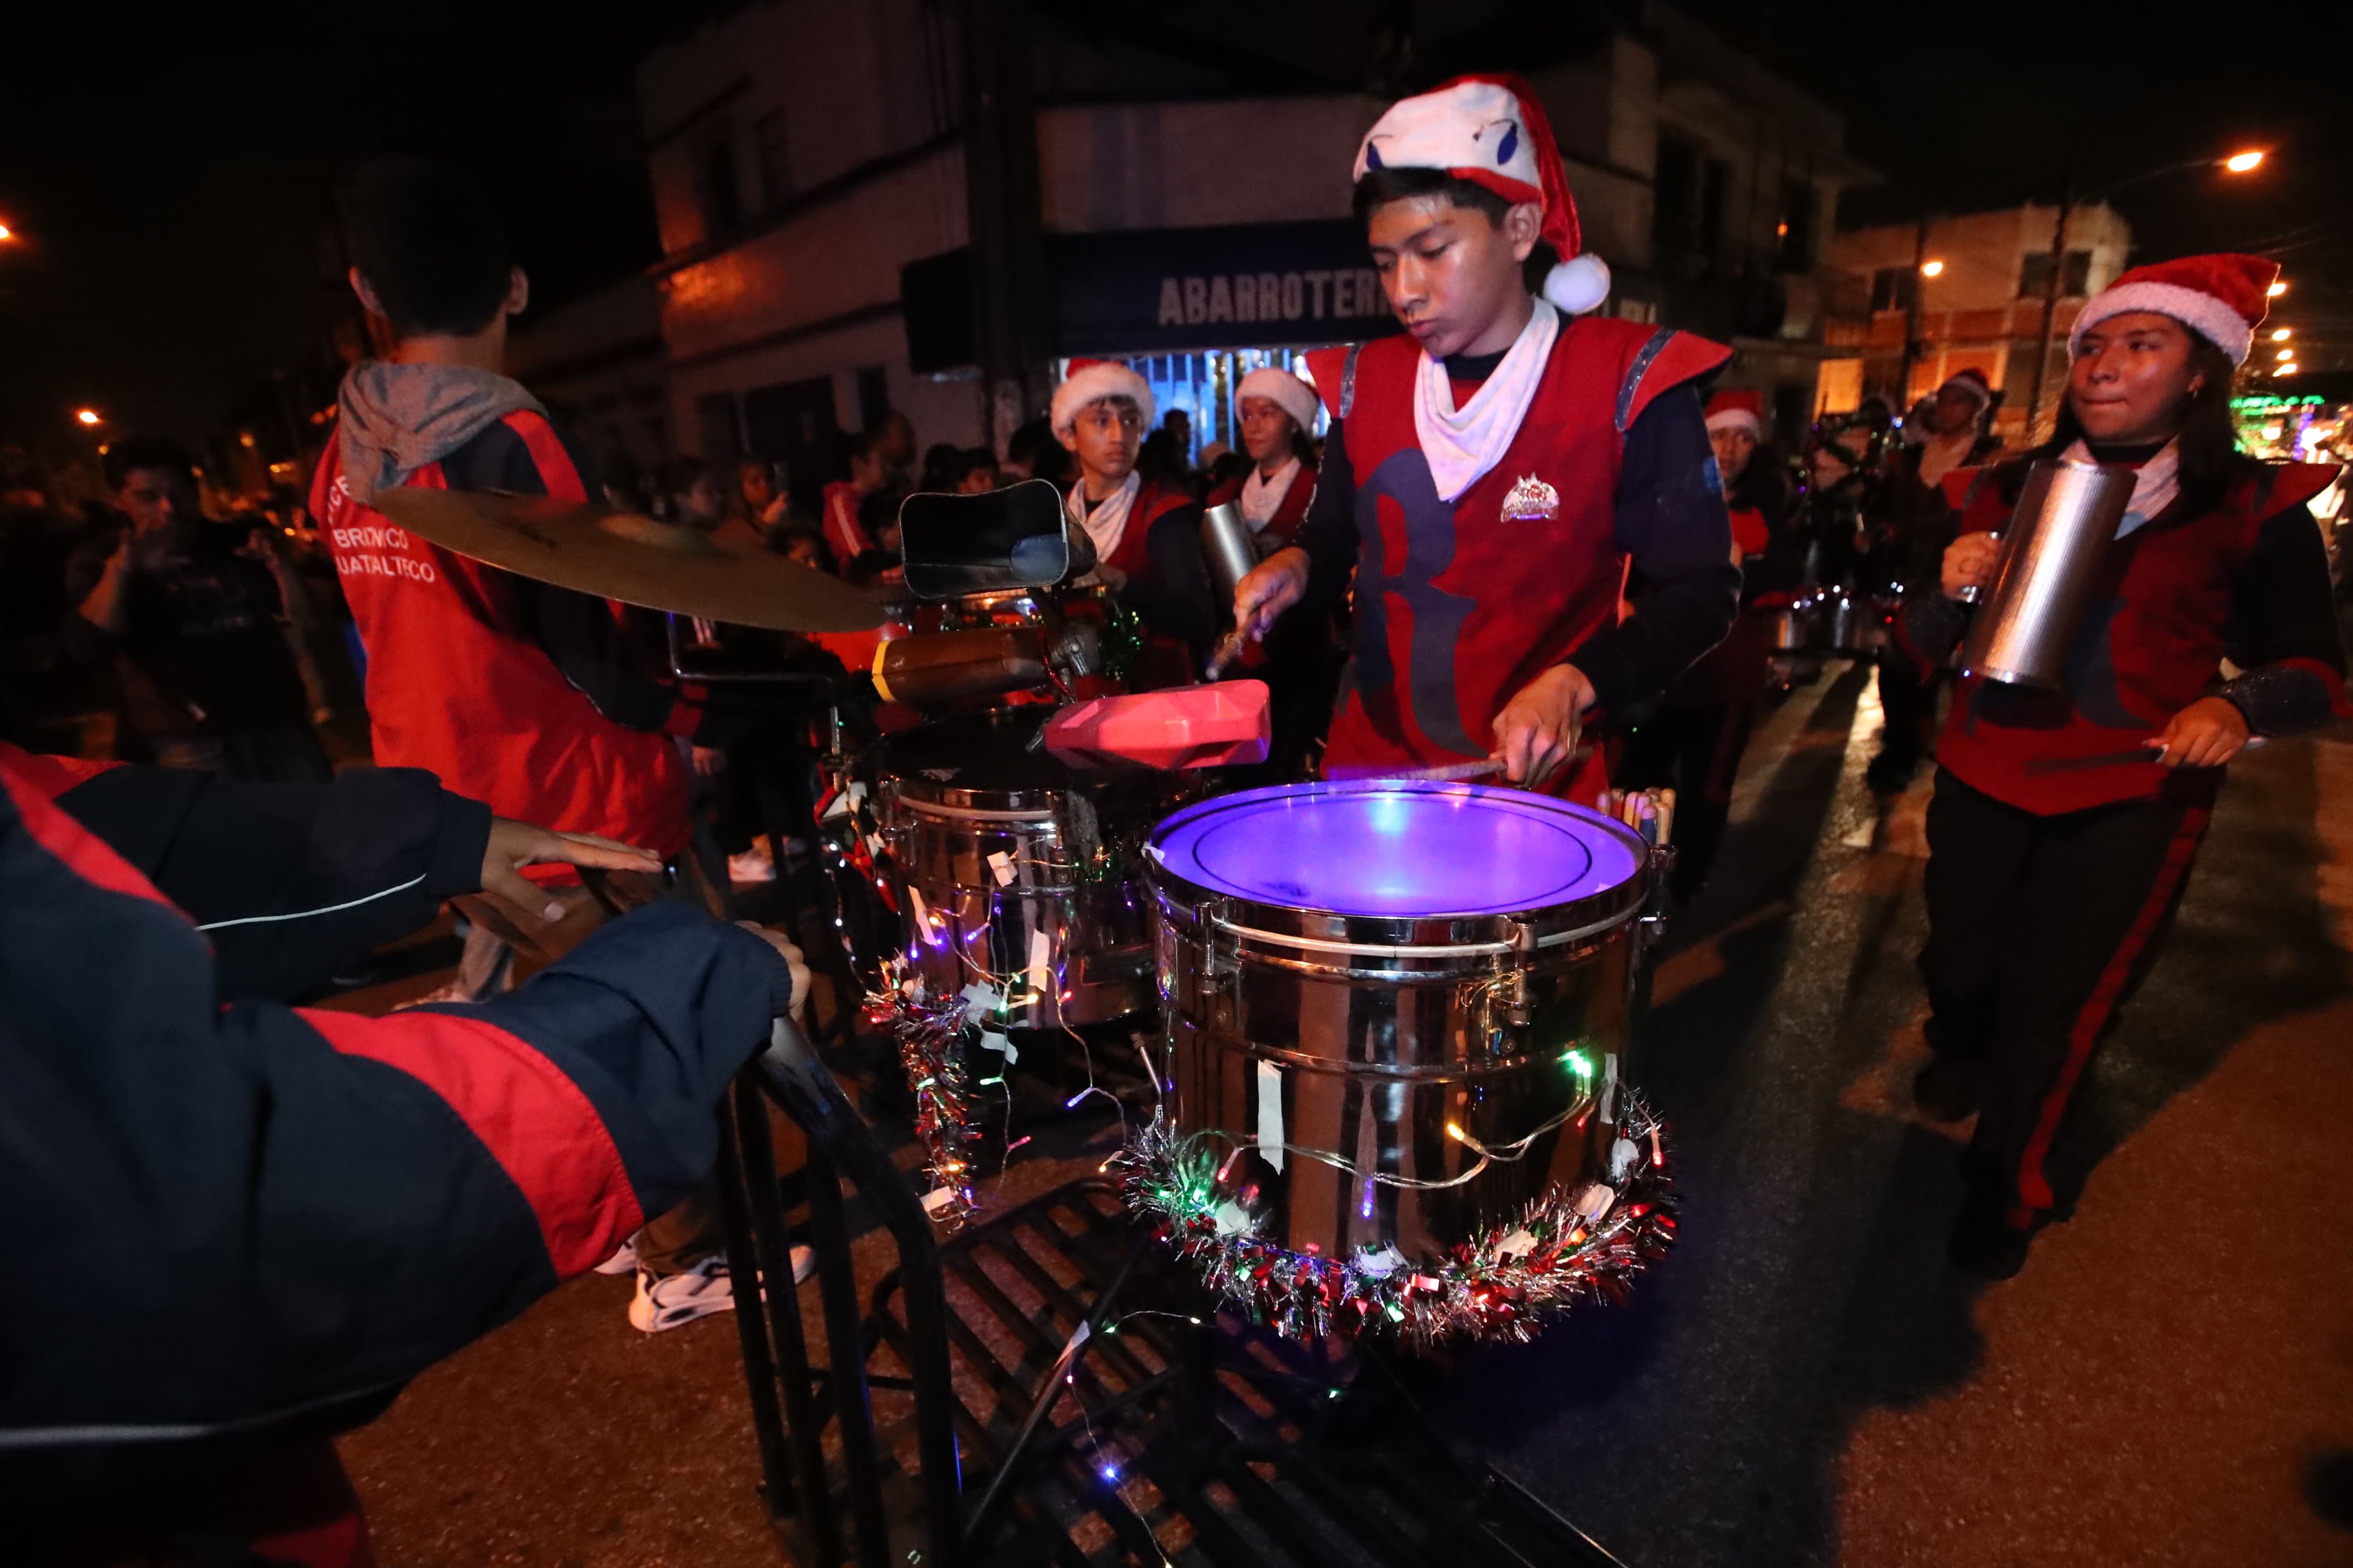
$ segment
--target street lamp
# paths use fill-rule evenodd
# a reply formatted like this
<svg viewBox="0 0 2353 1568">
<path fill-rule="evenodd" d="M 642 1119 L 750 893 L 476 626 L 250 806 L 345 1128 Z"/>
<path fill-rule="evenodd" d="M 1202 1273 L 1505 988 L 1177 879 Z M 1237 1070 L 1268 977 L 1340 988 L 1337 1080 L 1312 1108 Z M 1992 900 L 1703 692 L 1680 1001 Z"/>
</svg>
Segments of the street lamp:
<svg viewBox="0 0 2353 1568">
<path fill-rule="evenodd" d="M 2102 199 L 2129 186 L 2168 174 L 2197 168 L 2218 167 L 2233 175 L 2249 174 L 2265 162 L 2265 151 L 2249 149 L 2221 158 L 2200 157 L 2151 169 L 2080 194 L 2074 189 L 2073 161 L 2055 221 L 2043 307 L 2040 353 L 2034 369 L 2026 427 L 2027 438 L 2031 441 L 2039 423 L 2055 323 L 2055 310 L 2065 258 L 2065 240 L 2068 219 L 2076 205 Z M 2284 285 L 2274 283 L 2272 292 L 2284 292 Z"/>
<path fill-rule="evenodd" d="M 1940 259 L 1932 259 L 1923 263 L 1919 268 L 1923 277 L 1932 279 L 1939 277 L 1945 268 L 1945 263 Z"/>
<path fill-rule="evenodd" d="M 14 241 L 16 237 L 13 230 L 5 223 L 0 223 L 0 243 Z"/>
<path fill-rule="evenodd" d="M 2281 363 L 2276 367 L 2274 374 L 2277 375 L 2287 375 L 2296 374 L 2298 367 L 2294 362 Z"/>
<path fill-rule="evenodd" d="M 2293 348 L 2284 348 L 2279 351 L 2275 356 L 2278 361 L 2283 362 L 2292 361 L 2295 357 L 2295 352 Z"/>
<path fill-rule="evenodd" d="M 2288 284 L 2284 280 L 2275 280 L 2268 286 L 2266 292 L 2267 298 L 2277 298 L 2288 291 Z"/>
<path fill-rule="evenodd" d="M 87 427 L 93 427 L 102 423 L 102 416 L 95 409 L 85 407 L 77 411 L 75 417 L 80 424 Z"/>
<path fill-rule="evenodd" d="M 2281 327 L 2273 331 L 2270 335 L 2272 341 L 2276 342 L 2287 341 L 2292 335 L 2292 330 L 2284 327 Z"/>
</svg>

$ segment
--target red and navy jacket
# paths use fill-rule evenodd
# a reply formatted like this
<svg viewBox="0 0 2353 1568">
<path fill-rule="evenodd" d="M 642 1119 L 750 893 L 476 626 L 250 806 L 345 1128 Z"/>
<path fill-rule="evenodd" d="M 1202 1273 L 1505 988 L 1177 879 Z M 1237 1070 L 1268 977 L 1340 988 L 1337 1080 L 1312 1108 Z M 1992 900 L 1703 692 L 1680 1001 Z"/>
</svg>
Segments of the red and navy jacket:
<svg viewBox="0 0 2353 1568">
<path fill-rule="evenodd" d="M 365 696 L 378 763 L 429 770 L 451 791 L 487 802 L 497 814 L 564 830 L 601 835 L 671 856 L 690 837 L 689 780 L 672 737 L 696 735 L 703 710 L 649 668 L 614 605 L 491 568 L 418 539 L 356 500 L 344 472 L 340 428 L 319 466 L 311 500 L 368 657 Z M 407 486 L 589 499 L 584 467 L 543 415 L 524 408 L 488 426 L 457 450 L 407 476 Z"/>
<path fill-rule="evenodd" d="M 764 942 L 679 901 L 652 905 L 609 925 L 513 993 L 479 1005 L 431 1005 L 381 1017 L 292 1007 L 265 997 L 316 984 L 327 970 L 477 884 L 491 817 L 414 771 L 357 771 L 326 786 L 242 784 L 186 773 L 70 763 L 0 747 L 0 1204 L 11 1245 L 71 1296 L 20 1287 L 0 1303 L 0 1482 L 116 1446 L 205 1437 L 391 1389 L 608 1256 L 643 1220 L 682 1199 L 715 1158 L 714 1105 L 790 1000 L 787 967 Z"/>
<path fill-rule="evenodd" d="M 2220 695 L 2238 706 L 2253 735 L 2282 736 L 2348 716 L 2345 656 L 2333 612 L 2325 548 L 2306 501 L 2327 487 L 2336 469 L 2323 465 L 2258 466 L 2231 487 L 2221 504 L 2195 513 L 2185 500 L 2112 543 L 2090 590 L 2061 690 L 2036 690 L 1963 675 L 1936 748 L 1939 763 L 1972 789 L 2044 816 L 2137 799 L 2211 803 L 2222 769 L 2169 769 L 2136 758 L 2178 711 L 2204 696 Z M 1925 672 L 1940 666 L 1967 632 L 1968 612 L 1925 581 L 1908 594 L 1894 639 Z M 2023 463 L 1948 474 L 1945 483 L 1960 513 L 1957 533 L 1998 531 L 2008 520 L 2025 474 Z M 2245 673 L 2224 683 L 2220 669 L 2225 658 Z"/>
<path fill-rule="evenodd" d="M 1132 502 L 1117 548 L 1101 563 L 1124 574 L 1127 580 L 1118 596 L 1145 621 L 1147 636 L 1128 684 L 1137 691 L 1190 684 L 1215 633 L 1214 606 L 1210 605 L 1198 542 L 1199 504 L 1184 489 L 1145 479 Z"/>
<path fill-rule="evenodd" d="M 1563 323 L 1522 426 L 1501 460 L 1451 504 L 1440 500 L 1414 428 L 1414 388 L 1422 350 L 1406 335 L 1310 354 L 1315 383 L 1334 419 L 1308 516 L 1296 539 L 1314 561 L 1310 602 L 1328 600 L 1333 578 L 1356 569 L 1355 682 L 1332 726 L 1325 761 L 1351 767 L 1441 764 L 1489 755 L 1494 717 L 1519 689 L 1555 664 L 1573 661 L 1593 684 L 1600 707 L 1616 710 L 1657 692 L 1725 635 L 1736 608 L 1739 584 L 1722 488 L 1693 380 L 1722 365 L 1730 351 L 1695 336 L 1608 318 L 1578 317 Z M 1548 515 L 1504 515 L 1506 498 L 1522 485 L 1549 487 Z M 1638 613 L 1620 619 L 1630 561 L 1651 585 Z M 1500 354 L 1468 377 L 1461 362 L 1448 366 L 1457 382 L 1490 375 Z M 1569 785 L 1583 799 L 1600 777 L 1597 765 Z"/>
</svg>

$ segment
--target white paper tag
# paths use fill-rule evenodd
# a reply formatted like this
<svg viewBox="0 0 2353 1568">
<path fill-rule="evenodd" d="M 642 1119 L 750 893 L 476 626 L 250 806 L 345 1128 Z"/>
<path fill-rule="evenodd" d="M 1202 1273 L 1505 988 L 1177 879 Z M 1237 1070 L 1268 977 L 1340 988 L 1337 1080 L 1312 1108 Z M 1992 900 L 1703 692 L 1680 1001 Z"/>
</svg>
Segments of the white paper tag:
<svg viewBox="0 0 2353 1568">
<path fill-rule="evenodd" d="M 938 928 L 919 889 L 910 883 L 907 889 L 918 928 L 918 934 L 928 941 L 930 933 Z"/>
<path fill-rule="evenodd" d="M 980 1049 L 1002 1053 L 1008 1068 L 1018 1063 L 1018 1048 L 1006 1034 L 984 1028 L 979 1038 Z"/>
<path fill-rule="evenodd" d="M 829 821 L 836 818 L 848 816 L 852 809 L 852 798 L 846 789 L 837 793 L 823 814 L 822 820 Z"/>
<path fill-rule="evenodd" d="M 888 855 L 887 845 L 880 834 L 869 834 L 865 841 L 871 854 L 879 858 Z"/>
<path fill-rule="evenodd" d="M 1615 1099 L 1619 1079 L 1619 1057 L 1611 1053 L 1605 1056 L 1605 1079 L 1599 1114 L 1603 1124 L 1608 1125 L 1615 1122 Z"/>
<path fill-rule="evenodd" d="M 1031 988 L 1042 995 L 1050 993 L 1051 963 L 1051 941 L 1047 931 L 1039 929 L 1030 931 L 1027 966 L 1027 976 Z"/>
<path fill-rule="evenodd" d="M 1606 1184 L 1596 1183 L 1588 1185 L 1579 1197 L 1576 1205 L 1577 1212 L 1590 1223 L 1597 1222 L 1609 1212 L 1616 1198 L 1616 1193 Z"/>
<path fill-rule="evenodd" d="M 987 856 L 987 862 L 999 887 L 1010 887 L 1015 879 L 1015 871 L 1010 857 L 1002 851 L 996 851 Z"/>
<path fill-rule="evenodd" d="M 961 994 L 965 1005 L 965 1017 L 967 1021 L 976 1018 L 984 1018 L 996 1014 L 1003 1001 L 1003 992 L 997 987 L 976 980 L 965 987 Z"/>
<path fill-rule="evenodd" d="M 1282 1073 L 1279 1065 L 1261 1059 L 1256 1065 L 1258 1112 L 1257 1135 L 1261 1152 L 1270 1165 L 1278 1172 L 1284 1170 L 1282 1089 Z"/>
<path fill-rule="evenodd" d="M 935 1214 L 958 1197 L 956 1189 L 943 1185 L 931 1190 L 923 1196 L 922 1205 L 927 1213 Z"/>
<path fill-rule="evenodd" d="M 1640 1158 L 1639 1147 L 1630 1140 L 1621 1137 L 1613 1143 L 1610 1157 L 1610 1178 L 1613 1183 L 1622 1184 L 1632 1172 Z"/>
</svg>

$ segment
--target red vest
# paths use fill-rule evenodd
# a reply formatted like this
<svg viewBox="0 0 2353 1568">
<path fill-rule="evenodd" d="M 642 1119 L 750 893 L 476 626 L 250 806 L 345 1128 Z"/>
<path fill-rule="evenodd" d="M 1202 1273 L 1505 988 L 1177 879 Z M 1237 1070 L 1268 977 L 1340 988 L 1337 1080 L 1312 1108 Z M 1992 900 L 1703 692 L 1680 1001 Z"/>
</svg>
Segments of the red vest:
<svg viewBox="0 0 2353 1568">
<path fill-rule="evenodd" d="M 561 830 L 597 834 L 671 856 L 683 847 L 690 834 L 688 777 L 670 735 L 629 729 L 607 719 L 564 678 L 547 654 L 520 630 L 509 574 L 418 539 L 353 500 L 343 474 L 339 437 L 329 444 L 313 487 L 312 512 L 329 541 L 348 604 L 368 655 L 365 692 L 376 763 L 429 769 L 449 791 L 486 801 L 496 814 Z M 551 496 L 587 500 L 580 477 L 543 416 L 521 410 L 503 421 L 525 440 Z M 447 489 L 439 463 L 411 475 L 410 486 Z"/>
<path fill-rule="evenodd" d="M 1164 488 L 1149 480 L 1142 482 L 1131 505 L 1117 548 L 1103 562 L 1134 580 L 1150 580 L 1155 575 L 1149 549 L 1149 535 L 1154 521 L 1177 508 L 1194 504 L 1191 496 L 1181 489 Z M 1196 678 L 1191 652 L 1178 638 L 1147 631 L 1135 670 L 1128 683 L 1137 692 L 1190 684 Z"/>
<path fill-rule="evenodd" d="M 2235 487 L 2221 508 L 2192 518 L 2175 509 L 2114 542 L 2091 588 L 2061 690 L 2045 693 L 1967 677 L 1958 681 L 1936 752 L 1938 763 L 1979 792 L 2036 814 L 2057 814 L 2128 800 L 2158 798 L 2177 777 L 2184 788 L 2198 783 L 2149 762 L 2055 769 L 2069 761 L 2129 753 L 2208 690 L 2221 666 L 2235 579 L 2264 521 L 2324 490 L 2337 471 L 2332 466 L 2285 463 Z M 1992 469 L 1964 469 L 1946 476 L 1947 491 L 1962 512 L 1958 534 L 2003 527 L 2011 510 Z"/>
<path fill-rule="evenodd" d="M 1355 592 L 1356 639 L 1353 688 L 1333 724 L 1325 753 L 1327 766 L 1416 768 L 1482 759 L 1491 754 L 1493 717 L 1525 685 L 1599 630 L 1617 623 L 1628 562 L 1615 542 L 1615 495 L 1627 429 L 1659 394 L 1724 363 L 1729 350 L 1688 334 L 1609 318 L 1578 317 L 1564 322 L 1527 413 L 1504 458 L 1450 505 L 1440 500 L 1416 435 L 1413 412 L 1420 345 L 1405 334 L 1308 355 L 1315 384 L 1342 427 L 1356 483 L 1355 512 L 1361 542 Z M 1551 487 L 1557 502 L 1552 517 L 1505 518 L 1504 498 L 1525 479 Z M 1588 801 L 1606 777 L 1597 760 L 1563 785 L 1572 798 Z"/>
</svg>

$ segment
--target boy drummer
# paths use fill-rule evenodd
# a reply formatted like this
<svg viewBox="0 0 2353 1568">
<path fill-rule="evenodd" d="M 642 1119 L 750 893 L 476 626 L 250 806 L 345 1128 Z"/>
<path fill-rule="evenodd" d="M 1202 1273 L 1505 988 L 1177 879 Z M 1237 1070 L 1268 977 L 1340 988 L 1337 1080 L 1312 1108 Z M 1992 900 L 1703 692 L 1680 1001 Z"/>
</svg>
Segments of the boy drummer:
<svg viewBox="0 0 2353 1568">
<path fill-rule="evenodd" d="M 1588 799 L 1604 780 L 1598 760 L 1571 767 L 1584 716 L 1596 708 L 1618 710 L 1657 692 L 1726 633 L 1736 611 L 1740 579 L 1695 380 L 1724 363 L 1729 351 L 1686 333 L 1588 315 L 1608 294 L 1607 266 L 1580 251 L 1576 213 L 1550 130 L 1532 92 L 1514 77 L 1465 78 L 1392 106 L 1366 136 L 1356 157 L 1355 206 L 1405 334 L 1309 356 L 1332 421 L 1314 499 L 1293 545 L 1263 562 L 1238 589 L 1235 623 L 1261 635 L 1292 605 L 1334 604 L 1357 566 L 1354 683 L 1333 723 L 1324 766 L 1338 775 L 1497 760 L 1511 781 L 1560 786 Z M 1638 612 L 1620 619 L 1629 561 L 1650 584 Z"/>
</svg>

